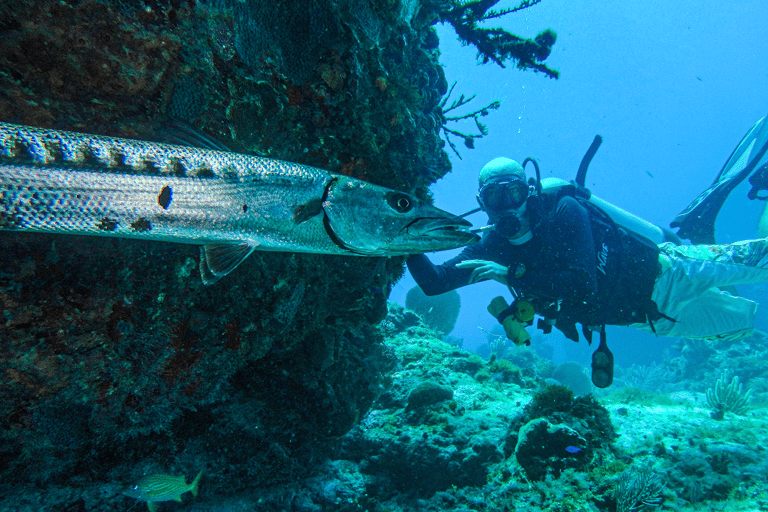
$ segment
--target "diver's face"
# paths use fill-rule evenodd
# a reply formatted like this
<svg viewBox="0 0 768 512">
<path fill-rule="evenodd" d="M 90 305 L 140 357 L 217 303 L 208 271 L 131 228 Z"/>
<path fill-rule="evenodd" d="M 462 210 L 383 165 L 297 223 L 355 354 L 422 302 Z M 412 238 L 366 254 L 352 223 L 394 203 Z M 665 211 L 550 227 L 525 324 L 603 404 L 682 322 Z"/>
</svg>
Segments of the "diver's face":
<svg viewBox="0 0 768 512">
<path fill-rule="evenodd" d="M 488 214 L 489 218 L 493 221 L 497 220 L 502 217 L 512 215 L 520 217 L 525 211 L 525 207 L 529 192 L 529 187 L 525 182 L 518 180 L 512 180 L 501 178 L 489 181 L 480 188 L 477 198 L 478 202 L 483 210 Z"/>
</svg>

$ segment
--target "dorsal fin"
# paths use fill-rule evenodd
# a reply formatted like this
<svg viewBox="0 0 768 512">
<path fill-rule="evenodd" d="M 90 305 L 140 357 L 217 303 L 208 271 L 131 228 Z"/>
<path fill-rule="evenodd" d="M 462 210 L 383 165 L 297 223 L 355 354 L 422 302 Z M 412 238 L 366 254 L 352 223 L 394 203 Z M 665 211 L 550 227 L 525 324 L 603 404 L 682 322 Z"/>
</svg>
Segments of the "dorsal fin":
<svg viewBox="0 0 768 512">
<path fill-rule="evenodd" d="M 231 150 L 223 144 L 203 133 L 195 127 L 184 121 L 177 119 L 169 119 L 163 127 L 158 130 L 158 134 L 162 140 L 161 141 L 166 143 L 220 151 L 231 152 Z"/>
</svg>

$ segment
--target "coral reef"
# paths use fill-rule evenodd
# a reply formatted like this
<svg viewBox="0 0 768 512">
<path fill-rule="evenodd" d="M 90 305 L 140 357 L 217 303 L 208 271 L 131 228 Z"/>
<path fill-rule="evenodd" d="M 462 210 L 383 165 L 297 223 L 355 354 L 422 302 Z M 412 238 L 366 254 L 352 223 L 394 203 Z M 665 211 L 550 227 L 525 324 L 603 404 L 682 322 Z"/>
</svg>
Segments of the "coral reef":
<svg viewBox="0 0 768 512">
<path fill-rule="evenodd" d="M 591 455 L 587 450 L 587 442 L 576 430 L 566 425 L 554 424 L 543 418 L 537 418 L 523 425 L 518 432 L 518 440 L 515 449 L 515 457 L 525 473 L 526 477 L 532 481 L 542 481 L 548 476 L 556 478 L 560 476 L 564 470 L 570 468 L 583 471 L 587 468 L 591 460 Z"/>
<path fill-rule="evenodd" d="M 567 387 L 576 395 L 583 395 L 592 392 L 593 386 L 590 378 L 585 372 L 585 368 L 578 363 L 571 361 L 566 361 L 556 366 L 553 371 L 551 377 L 558 383 Z"/>
<path fill-rule="evenodd" d="M 644 469 L 640 471 L 626 471 L 620 475 L 618 482 L 614 491 L 617 503 L 616 512 L 630 512 L 658 507 L 663 500 L 661 495 L 663 486 L 660 476 Z"/>
<path fill-rule="evenodd" d="M 500 0 L 481 0 L 459 1 L 450 2 L 450 7 L 440 11 L 441 21 L 448 23 L 454 28 L 460 40 L 466 44 L 475 46 L 478 51 L 478 56 L 485 63 L 491 61 L 502 67 L 508 59 L 514 60 L 518 69 L 531 69 L 545 74 L 551 78 L 558 78 L 559 73 L 542 63 L 550 55 L 552 46 L 556 40 L 556 33 L 550 29 L 543 30 L 533 39 L 522 38 L 505 30 L 496 28 L 485 28 L 478 26 L 479 23 L 524 10 L 540 2 L 542 0 L 523 0 L 517 7 L 498 10 L 492 9 Z"/>
<path fill-rule="evenodd" d="M 394 369 L 383 393 L 359 425 L 346 434 L 334 460 L 319 466 L 314 476 L 299 483 L 260 490 L 257 497 L 241 494 L 219 505 L 233 509 L 255 503 L 269 510 L 360 510 L 427 511 L 450 510 L 600 511 L 641 510 L 658 505 L 666 510 L 756 510 L 768 503 L 768 486 L 761 477 L 768 463 L 754 448 L 768 441 L 762 412 L 713 422 L 700 395 L 698 405 L 669 398 L 662 404 L 659 396 L 644 404 L 625 403 L 624 395 L 611 391 L 596 408 L 591 399 L 578 399 L 561 387 L 543 387 L 544 375 L 537 372 L 518 383 L 483 377 L 494 373 L 492 363 L 440 341 L 412 312 L 391 304 L 382 328 Z M 521 453 L 528 442 L 532 457 L 551 449 L 557 457 L 543 461 L 563 463 L 558 472 L 542 463 L 546 476 L 532 481 L 514 450 L 506 454 L 510 432 L 516 432 Z M 603 434 L 586 425 L 594 413 L 601 417 Z M 545 367 L 533 357 L 529 361 L 533 368 Z M 413 396 L 430 397 L 422 402 L 410 403 Z M 526 375 L 531 366 L 520 369 Z"/>
<path fill-rule="evenodd" d="M 617 368 L 617 383 L 648 391 L 659 392 L 694 392 L 703 394 L 722 378 L 725 370 L 731 378 L 738 377 L 740 384 L 750 391 L 750 396 L 753 402 L 768 400 L 768 367 L 763 363 L 768 356 L 768 334 L 757 330 L 749 336 L 740 340 L 720 341 L 698 340 L 681 338 L 671 345 L 662 362 L 648 366 L 637 366 L 630 368 Z"/>
<path fill-rule="evenodd" d="M 476 110 L 462 114 L 456 113 L 448 116 L 448 114 L 466 105 L 473 100 L 476 96 L 474 95 L 467 98 L 462 94 L 458 99 L 454 100 L 448 106 L 448 102 L 455 87 L 456 83 L 454 83 L 451 88 L 443 99 L 440 106 L 444 115 L 444 122 L 441 129 L 447 143 L 455 155 L 461 159 L 461 156 L 456 146 L 452 141 L 451 136 L 456 136 L 462 139 L 465 146 L 470 149 L 474 148 L 475 140 L 486 136 L 488 132 L 486 125 L 481 122 L 480 118 L 489 115 L 490 111 L 499 109 L 501 104 L 499 101 L 494 101 L 487 105 Z M 471 119 L 479 133 L 475 134 L 462 132 L 455 129 L 449 128 L 448 124 L 460 122 Z"/>
<path fill-rule="evenodd" d="M 494 365 L 506 360 L 492 362 L 443 342 L 411 312 L 391 303 L 379 330 L 384 339 L 376 358 L 387 376 L 378 381 L 378 398 L 350 431 L 328 450 L 311 449 L 317 460 L 297 456 L 290 448 L 306 436 L 300 423 L 313 421 L 308 410 L 285 419 L 282 433 L 270 430 L 269 412 L 291 409 L 263 402 L 276 393 L 279 400 L 299 401 L 298 374 L 285 377 L 263 366 L 246 373 L 263 372 L 263 378 L 239 374 L 237 400 L 192 411 L 168 433 L 188 443 L 180 453 L 145 436 L 112 445 L 111 457 L 120 459 L 128 449 L 133 460 L 101 477 L 98 472 L 108 464 L 87 451 L 79 457 L 93 471 L 87 480 L 69 481 L 63 476 L 16 485 L 0 503 L 0 510 L 147 510 L 143 504 L 117 494 L 122 472 L 163 473 L 164 457 L 177 461 L 173 466 L 206 466 L 198 497 L 184 496 L 183 509 L 192 512 L 216 510 L 315 510 L 470 511 L 504 510 L 605 512 L 662 506 L 666 510 L 759 510 L 768 504 L 768 486 L 763 478 L 768 464 L 761 451 L 768 441 L 764 410 L 758 404 L 745 416 L 729 416 L 720 421 L 711 420 L 702 392 L 695 401 L 647 394 L 647 403 L 627 402 L 627 395 L 608 389 L 597 406 L 592 398 L 575 398 L 565 387 L 544 386 L 543 364 L 532 353 L 518 358 L 520 382 L 484 377 L 496 373 Z M 87 433 L 91 421 L 84 408 L 68 410 L 52 406 L 29 418 L 59 450 L 47 453 L 46 464 L 65 465 L 67 444 Z M 526 448 L 533 458 L 551 449 L 553 456 L 542 459 L 543 479 L 531 480 L 523 462 Z M 269 388 L 269 394 L 259 393 L 259 387 Z M 216 434 L 228 428 L 226 437 Z"/>
<path fill-rule="evenodd" d="M 535 481 L 542 480 L 549 475 L 558 477 L 566 467 L 584 469 L 601 463 L 606 457 L 606 450 L 617 437 L 608 412 L 590 395 L 575 397 L 571 390 L 562 385 L 550 385 L 541 390 L 510 424 L 503 452 L 508 456 L 514 453 L 528 478 Z"/>
<path fill-rule="evenodd" d="M 407 292 L 405 301 L 406 307 L 419 315 L 427 325 L 443 335 L 450 334 L 456 323 L 460 311 L 461 303 L 460 296 L 455 290 L 435 296 L 428 296 L 423 292 L 419 286 L 414 286 Z"/>
<path fill-rule="evenodd" d="M 38 509 L 113 509 L 126 505 L 114 486 L 150 473 L 193 474 L 204 468 L 203 493 L 217 494 L 296 480 L 337 446 L 342 435 L 359 422 L 379 394 L 390 360 L 375 325 L 386 315 L 386 296 L 403 271 L 402 258 L 352 258 L 259 252 L 218 285 L 204 288 L 198 276 L 196 247 L 123 240 L 3 232 L 0 272 L 0 300 L 3 306 L 0 407 L 0 509 L 19 508 L 15 500 L 40 494 Z M 165 0 L 134 3 L 102 0 L 26 0 L 0 4 L 0 118 L 6 122 L 156 140 L 170 117 L 180 118 L 231 148 L 309 164 L 428 197 L 428 186 L 450 170 L 448 158 L 442 149 L 440 101 L 448 86 L 438 63 L 433 11 L 382 1 L 283 3 Z M 60 491 L 48 492 L 53 481 Z"/>
<path fill-rule="evenodd" d="M 751 390 L 744 390 L 736 375 L 731 380 L 729 384 L 726 384 L 726 377 L 717 380 L 714 388 L 707 389 L 706 396 L 708 405 L 714 409 L 713 418 L 722 419 L 727 411 L 735 414 L 742 415 L 746 412 L 750 397 Z"/>
</svg>

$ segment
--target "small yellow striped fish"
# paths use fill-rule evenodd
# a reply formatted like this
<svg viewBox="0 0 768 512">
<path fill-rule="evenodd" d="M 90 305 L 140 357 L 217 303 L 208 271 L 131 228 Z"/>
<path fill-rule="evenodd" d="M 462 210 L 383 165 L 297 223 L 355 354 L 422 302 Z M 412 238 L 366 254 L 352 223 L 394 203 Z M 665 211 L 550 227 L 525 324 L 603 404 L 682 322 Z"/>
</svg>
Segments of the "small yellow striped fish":
<svg viewBox="0 0 768 512">
<path fill-rule="evenodd" d="M 202 469 L 197 475 L 191 484 L 187 484 L 184 476 L 175 476 L 163 474 L 147 475 L 142 477 L 135 483 L 120 491 L 124 494 L 140 501 L 146 501 L 148 505 L 150 512 L 156 512 L 158 502 L 174 500 L 181 503 L 181 494 L 190 491 L 194 497 L 198 495 L 198 484 L 203 472 Z"/>
</svg>

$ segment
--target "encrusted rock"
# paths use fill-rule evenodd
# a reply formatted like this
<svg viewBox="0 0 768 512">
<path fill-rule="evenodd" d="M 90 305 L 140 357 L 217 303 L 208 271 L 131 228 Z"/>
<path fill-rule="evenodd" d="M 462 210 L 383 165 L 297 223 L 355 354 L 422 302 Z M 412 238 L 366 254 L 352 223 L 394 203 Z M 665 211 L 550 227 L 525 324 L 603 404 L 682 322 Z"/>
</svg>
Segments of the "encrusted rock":
<svg viewBox="0 0 768 512">
<path fill-rule="evenodd" d="M 558 478 L 563 469 L 570 468 L 584 470 L 591 459 L 588 452 L 586 440 L 574 429 L 566 425 L 554 424 L 543 418 L 538 418 L 527 423 L 520 429 L 515 454 L 518 462 L 523 468 L 528 478 L 535 481 L 543 480 L 549 473 Z"/>
<path fill-rule="evenodd" d="M 409 395 L 407 409 L 410 410 L 418 407 L 422 407 L 436 404 L 453 398 L 453 390 L 450 388 L 431 381 L 427 381 L 422 383 L 412 390 Z"/>
</svg>

